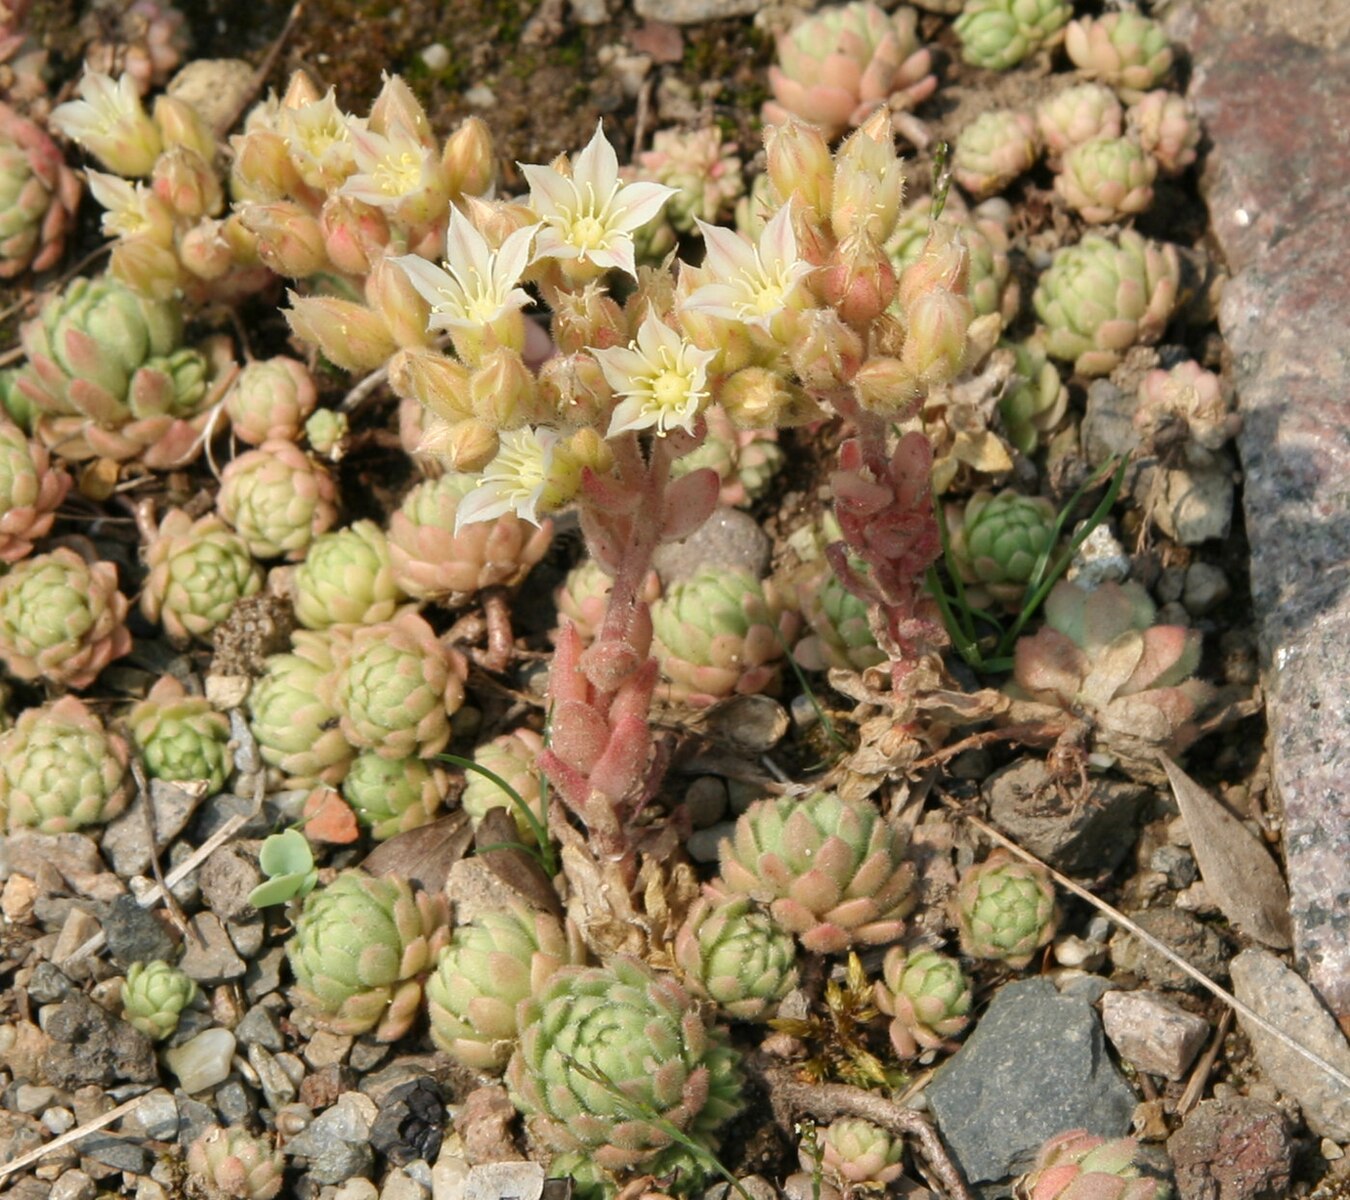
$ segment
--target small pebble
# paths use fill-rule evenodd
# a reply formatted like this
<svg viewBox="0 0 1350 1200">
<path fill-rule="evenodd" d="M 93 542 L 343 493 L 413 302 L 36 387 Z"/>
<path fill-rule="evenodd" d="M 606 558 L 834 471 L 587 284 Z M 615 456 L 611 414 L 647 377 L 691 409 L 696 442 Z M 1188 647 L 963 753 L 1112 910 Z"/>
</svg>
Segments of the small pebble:
<svg viewBox="0 0 1350 1200">
<path fill-rule="evenodd" d="M 694 831 L 686 840 L 686 851 L 695 862 L 716 862 L 718 857 L 718 849 L 722 841 L 734 835 L 735 823 L 723 821 L 708 828 Z"/>
<path fill-rule="evenodd" d="M 181 1086 L 186 1093 L 193 1095 L 222 1083 L 229 1075 L 236 1044 L 235 1036 L 225 1029 L 207 1029 L 182 1045 L 166 1051 L 163 1056 L 166 1064 L 178 1079 Z"/>
<path fill-rule="evenodd" d="M 49 1200 L 92 1200 L 97 1194 L 97 1186 L 92 1178 L 82 1170 L 72 1169 L 64 1172 L 52 1187 Z"/>
<path fill-rule="evenodd" d="M 378 1200 L 380 1192 L 376 1185 L 369 1180 L 361 1178 L 347 1180 L 337 1188 L 333 1200 Z"/>
<path fill-rule="evenodd" d="M 437 42 L 426 47 L 419 53 L 423 63 L 429 71 L 438 72 L 445 70 L 451 63 L 451 52 L 444 44 Z"/>
<path fill-rule="evenodd" d="M 495 107 L 497 103 L 497 98 L 490 87 L 480 84 L 466 89 L 463 95 L 464 101 L 472 107 L 484 109 L 490 109 Z"/>
<path fill-rule="evenodd" d="M 41 1120 L 44 1126 L 56 1135 L 62 1134 L 72 1128 L 75 1123 L 75 1115 L 69 1108 L 58 1106 L 53 1106 L 42 1113 Z"/>
<path fill-rule="evenodd" d="M 1190 564 L 1186 571 L 1182 602 L 1191 615 L 1198 617 L 1206 614 L 1223 602 L 1230 595 L 1231 589 L 1225 573 L 1219 568 L 1211 564 L 1197 561 Z"/>
</svg>

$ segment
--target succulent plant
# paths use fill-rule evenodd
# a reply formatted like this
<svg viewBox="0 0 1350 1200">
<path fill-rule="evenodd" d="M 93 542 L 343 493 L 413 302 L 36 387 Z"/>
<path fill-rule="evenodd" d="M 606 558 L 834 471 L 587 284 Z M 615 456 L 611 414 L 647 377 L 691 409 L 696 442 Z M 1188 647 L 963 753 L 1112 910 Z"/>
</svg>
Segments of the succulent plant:
<svg viewBox="0 0 1350 1200">
<path fill-rule="evenodd" d="M 280 904 L 308 895 L 318 883 L 318 874 L 309 840 L 296 828 L 288 828 L 263 839 L 258 854 L 258 866 L 267 879 L 249 892 L 248 902 L 258 909 Z"/>
<path fill-rule="evenodd" d="M 1014 375 L 999 402 L 999 410 L 1008 439 L 1022 454 L 1033 455 L 1039 446 L 1042 437 L 1054 431 L 1064 418 L 1068 404 L 1068 392 L 1053 364 L 1049 362 L 1041 339 L 1034 337 L 1018 343 L 1003 343 L 1015 353 Z"/>
<path fill-rule="evenodd" d="M 11 278 L 30 268 L 40 272 L 58 264 L 64 249 L 65 235 L 73 223 L 81 192 L 80 180 L 66 165 L 62 154 L 42 128 L 0 102 L 0 278 Z"/>
<path fill-rule="evenodd" d="M 797 627 L 796 615 L 781 605 L 772 585 L 763 586 L 745 571 L 707 565 L 688 578 L 671 585 L 651 609 L 654 633 L 653 652 L 670 684 L 669 695 L 674 700 L 702 707 L 728 695 L 763 692 L 776 686 L 782 659 Z"/>
<path fill-rule="evenodd" d="M 570 943 L 561 923 L 554 916 L 511 901 L 502 909 L 484 911 L 454 931 L 426 986 L 432 1042 L 471 1069 L 497 1073 L 504 1069 L 519 1038 L 518 1011 L 521 1002 L 540 993 L 550 976 L 559 968 L 579 961 L 579 948 Z"/>
<path fill-rule="evenodd" d="M 917 1057 L 922 1051 L 940 1048 L 969 1025 L 972 989 L 956 960 L 929 949 L 922 949 L 908 956 L 899 946 L 889 949 L 883 962 L 883 979 L 875 985 L 876 1007 L 893 1018 L 889 1031 L 893 1048 L 901 1060 Z"/>
<path fill-rule="evenodd" d="M 555 1152 L 578 1154 L 602 1171 L 640 1170 L 660 1176 L 677 1164 L 689 1169 L 689 1186 L 697 1186 L 707 1169 L 674 1141 L 664 1127 L 644 1115 L 649 1111 L 704 1146 L 715 1146 L 718 1128 L 741 1108 L 739 1059 L 721 1033 L 705 1025 L 695 1001 L 673 981 L 632 958 L 617 956 L 604 968 L 564 967 L 554 973 L 539 992 L 525 1001 L 518 1015 L 521 1040 L 507 1067 L 506 1078 L 513 1102 L 524 1115 L 532 1137 Z"/>
<path fill-rule="evenodd" d="M 124 624 L 128 602 L 117 587 L 117 567 L 108 561 L 89 564 L 75 552 L 63 547 L 18 563 L 0 581 L 0 659 L 15 677 L 29 681 L 41 678 L 59 686 L 86 688 L 112 660 L 127 654 L 131 648 L 131 637 Z"/>
<path fill-rule="evenodd" d="M 1094 83 L 1083 83 L 1063 90 L 1042 102 L 1036 109 L 1037 126 L 1052 165 L 1057 164 L 1061 156 L 1073 146 L 1098 138 L 1116 138 L 1122 134 L 1123 109 L 1115 94 L 1110 88 Z"/>
<path fill-rule="evenodd" d="M 1166 176 L 1178 175 L 1195 162 L 1202 133 L 1199 117 L 1194 108 L 1184 96 L 1162 89 L 1147 92 L 1126 113 L 1128 127 L 1146 152 L 1154 158 Z"/>
<path fill-rule="evenodd" d="M 271 440 L 296 441 L 307 417 L 314 411 L 317 403 L 317 388 L 304 364 L 290 357 L 278 356 L 270 359 L 252 361 L 242 368 L 224 399 L 224 406 L 234 432 L 244 442 L 256 446 Z"/>
<path fill-rule="evenodd" d="M 1028 114 L 1008 109 L 992 109 L 985 112 L 959 132 L 952 158 L 953 177 L 969 192 L 981 199 L 1003 190 L 1015 179 L 1033 166 L 1039 154 L 1039 141 L 1035 121 Z"/>
<path fill-rule="evenodd" d="M 1021 301 L 1017 279 L 1011 274 L 1009 224 L 1011 212 L 1005 201 L 994 199 L 969 210 L 957 192 L 951 192 L 940 223 L 958 228 L 967 253 L 967 294 L 978 317 L 998 312 L 1007 323 L 1016 316 Z M 903 211 L 892 235 L 885 244 L 897 274 L 921 258 L 932 226 L 931 199 L 924 197 Z"/>
<path fill-rule="evenodd" d="M 903 1140 L 869 1121 L 859 1118 L 837 1118 L 820 1133 L 814 1150 L 803 1145 L 800 1152 L 802 1170 L 814 1173 L 818 1164 L 825 1180 L 846 1191 L 858 1187 L 880 1190 L 902 1174 Z"/>
<path fill-rule="evenodd" d="M 1201 636 L 1198 630 L 1153 624 L 1156 608 L 1138 583 L 1106 583 L 1091 592 L 1064 580 L 1052 590 L 1045 604 L 1046 625 L 1034 634 L 1019 639 L 1014 651 L 1013 680 L 1006 690 L 1018 700 L 1029 701 L 1043 711 L 1025 710 L 1029 719 L 1045 719 L 1069 713 L 1092 722 L 1095 747 L 1133 775 L 1146 779 L 1158 777 L 1157 749 L 1176 755 L 1198 736 L 1196 720 L 1213 696 L 1213 689 L 1192 676 L 1200 660 Z"/>
<path fill-rule="evenodd" d="M 147 575 L 141 594 L 141 611 L 148 620 L 162 623 L 171 640 L 182 644 L 193 638 L 205 638 L 228 617 L 238 600 L 257 594 L 263 586 L 262 571 L 251 555 L 245 542 L 212 513 L 194 520 L 183 510 L 173 509 L 161 521 L 156 535 L 145 548 Z"/>
<path fill-rule="evenodd" d="M 423 618 L 407 610 L 389 622 L 357 628 L 339 650 L 335 694 L 343 736 L 355 747 L 370 749 L 387 758 L 427 757 L 443 750 L 450 737 L 449 718 L 463 703 L 467 664 L 460 653 L 443 645 Z"/>
<path fill-rule="evenodd" d="M 129 967 L 121 992 L 124 1019 L 153 1040 L 160 1041 L 172 1034 L 177 1026 L 181 1011 L 193 1002 L 197 994 L 196 983 L 182 971 L 161 959 L 149 962 L 135 962 Z"/>
<path fill-rule="evenodd" d="M 1065 44 L 1069 57 L 1082 74 L 1116 88 L 1127 101 L 1133 102 L 1144 93 L 1157 87 L 1171 71 L 1173 52 L 1161 23 L 1132 10 L 1108 12 L 1100 17 L 1084 17 L 1070 22 L 1065 32 Z"/>
<path fill-rule="evenodd" d="M 231 734 L 228 717 L 215 711 L 206 697 L 190 695 L 178 679 L 165 675 L 159 679 L 143 701 L 133 707 L 127 718 L 133 742 L 144 759 L 147 773 L 153 778 L 175 781 L 206 780 L 210 795 L 220 791 L 233 766 L 228 746 Z"/>
<path fill-rule="evenodd" d="M 54 520 L 56 509 L 64 499 L 71 485 L 70 476 L 60 468 L 51 465 L 48 452 L 41 444 L 29 440 L 18 427 L 0 418 L 0 563 L 14 563 L 31 553 L 34 542 L 47 534 Z"/>
<path fill-rule="evenodd" d="M 476 746 L 472 756 L 474 762 L 499 776 L 515 790 L 543 827 L 547 825 L 546 798 L 543 791 L 537 761 L 545 745 L 540 735 L 527 728 L 519 728 Z M 493 808 L 506 807 L 511 813 L 523 838 L 533 837 L 528 821 L 509 796 L 491 779 L 476 771 L 466 771 L 466 785 L 460 797 L 461 808 L 477 823 Z"/>
<path fill-rule="evenodd" d="M 1019 1200 L 1170 1200 L 1173 1191 L 1165 1181 L 1142 1174 L 1138 1162 L 1140 1144 L 1133 1138 L 1107 1139 L 1080 1129 L 1062 1132 L 1049 1139 L 1039 1150 L 1032 1170 L 1016 1182 L 1015 1193 Z"/>
<path fill-rule="evenodd" d="M 1050 356 L 1073 363 L 1078 374 L 1093 376 L 1108 374 L 1121 360 L 1126 350 L 1137 343 L 1150 344 L 1159 340 L 1176 305 L 1181 268 L 1175 246 L 1152 242 L 1131 230 L 1124 230 L 1114 239 L 1089 232 L 1079 243 L 1057 250 L 1036 288 L 1032 303 L 1045 328 L 1044 345 Z"/>
<path fill-rule="evenodd" d="M 962 46 L 963 59 L 972 65 L 993 70 L 1007 70 L 1037 51 L 1057 45 L 1063 37 L 1063 28 L 1073 14 L 1071 0 L 967 0 L 953 25 Z"/>
<path fill-rule="evenodd" d="M 637 155 L 642 177 L 676 189 L 676 194 L 669 198 L 663 212 L 665 218 L 676 231 L 687 233 L 695 228 L 696 219 L 715 224 L 723 223 L 745 190 L 740 161 L 734 145 L 724 144 L 721 131 L 715 124 L 694 130 L 661 130 L 654 134 L 651 149 Z"/>
<path fill-rule="evenodd" d="M 1043 497 L 1029 497 L 1008 488 L 996 494 L 985 490 L 975 494 L 965 503 L 959 522 L 952 521 L 951 556 L 964 582 L 978 586 L 1007 609 L 1019 608 L 1038 560 L 1052 549 L 1057 514 L 1053 504 Z"/>
<path fill-rule="evenodd" d="M 764 104 L 762 116 L 766 124 L 781 124 L 793 116 L 821 127 L 830 139 L 861 123 L 875 109 L 885 103 L 897 108 L 912 108 L 932 94 L 937 85 L 930 51 L 920 46 L 916 33 L 917 14 L 906 6 L 889 15 L 868 0 L 856 0 L 852 3 L 826 8 L 778 37 L 778 64 L 770 68 L 770 83 L 775 99 Z"/>
<path fill-rule="evenodd" d="M 275 1200 L 282 1188 L 285 1165 L 284 1156 L 265 1135 L 254 1135 L 242 1126 L 223 1127 L 211 1124 L 188 1146 L 187 1165 L 192 1175 L 215 1194 L 234 1200 Z"/>
<path fill-rule="evenodd" d="M 696 450 L 676 460 L 672 465 L 672 478 L 679 478 L 694 470 L 706 467 L 716 471 L 721 482 L 719 502 L 730 507 L 745 506 L 762 496 L 785 461 L 785 452 L 778 443 L 777 429 L 737 429 L 721 406 L 713 404 L 703 412 L 707 427 L 707 436 Z"/>
<path fill-rule="evenodd" d="M 1145 211 L 1153 202 L 1152 184 L 1157 172 L 1157 162 L 1132 137 L 1102 137 L 1079 143 L 1066 150 L 1054 186 L 1061 198 L 1087 222 L 1093 224 L 1116 222 Z"/>
<path fill-rule="evenodd" d="M 304 422 L 304 433 L 313 452 L 334 462 L 338 462 L 344 456 L 351 427 L 346 413 L 338 410 L 323 408 L 312 413 Z"/>
<path fill-rule="evenodd" d="M 394 580 L 386 534 L 372 521 L 361 520 L 342 530 L 319 535 L 310 546 L 303 561 L 295 571 L 293 592 L 296 617 L 302 626 L 318 630 L 334 625 L 368 625 L 391 619 L 405 595 Z"/>
<path fill-rule="evenodd" d="M 70 832 L 111 820 L 123 811 L 131 794 L 126 775 L 130 755 L 124 739 L 106 731 L 97 717 L 78 698 L 68 696 L 48 705 L 24 710 L 12 728 L 0 736 L 0 815 L 6 816 L 9 831 L 27 827 L 42 833 Z"/>
<path fill-rule="evenodd" d="M 262 676 L 254 684 L 248 698 L 250 727 L 264 761 L 281 772 L 288 787 L 307 787 L 317 783 L 340 784 L 356 753 L 341 733 L 334 694 L 335 636 L 300 630 L 293 634 L 291 652 L 268 657 Z"/>
<path fill-rule="evenodd" d="M 779 1003 L 798 983 L 795 945 L 791 936 L 743 896 L 720 899 L 705 896 L 694 902 L 676 936 L 673 955 L 691 991 L 714 1002 L 728 1017 L 748 1021 L 767 1021 L 775 1015 Z"/>
<path fill-rule="evenodd" d="M 444 800 L 447 788 L 445 773 L 416 758 L 390 759 L 367 750 L 357 756 L 342 783 L 342 793 L 362 824 L 369 827 L 375 840 L 383 840 L 430 823 Z"/>
<path fill-rule="evenodd" d="M 341 871 L 329 886 L 317 889 L 306 897 L 287 945 L 287 955 L 297 982 L 295 990 L 301 1008 L 323 1029 L 350 1035 L 372 1032 L 377 1041 L 397 1041 L 413 1024 L 422 996 L 422 981 L 448 937 L 445 898 L 414 890 L 407 881 L 392 877 L 376 877 L 354 868 Z"/>
<path fill-rule="evenodd" d="M 571 622 L 584 642 L 592 641 L 601 628 L 613 581 L 595 559 L 586 558 L 570 570 L 555 592 L 555 600 L 560 618 Z M 649 572 L 638 598 L 650 605 L 658 599 L 661 593 L 660 581 L 655 572 Z"/>
<path fill-rule="evenodd" d="M 253 556 L 265 559 L 284 556 L 293 560 L 302 558 L 313 539 L 331 527 L 337 518 L 337 489 L 329 473 L 291 441 L 271 440 L 231 461 L 222 473 L 217 505 L 220 515 L 243 538 Z"/>
<path fill-rule="evenodd" d="M 822 671 L 832 668 L 859 671 L 886 661 L 887 655 L 878 646 L 869 621 L 869 604 L 846 588 L 833 572 L 823 567 L 797 588 L 797 598 L 810 632 L 799 640 L 793 650 L 794 659 L 807 670 Z"/>
<path fill-rule="evenodd" d="M 878 944 L 897 939 L 903 930 L 905 917 L 913 907 L 914 865 L 903 860 L 906 839 L 866 800 L 847 800 L 833 792 L 820 791 L 804 797 L 788 796 L 759 800 L 738 818 L 732 837 L 720 844 L 720 890 L 747 896 L 768 908 L 779 925 L 797 935 L 805 949 L 819 953 L 836 953 L 858 944 Z"/>
<path fill-rule="evenodd" d="M 1156 369 L 1148 372 L 1139 383 L 1133 425 L 1153 451 L 1161 453 L 1167 445 L 1181 442 L 1193 458 L 1197 449 L 1213 453 L 1234 437 L 1240 427 L 1240 417 L 1233 413 L 1231 396 L 1226 394 L 1219 377 L 1189 359 L 1167 370 Z"/>
<path fill-rule="evenodd" d="M 1006 852 L 998 849 L 986 861 L 964 870 L 952 902 L 962 951 L 972 957 L 1001 960 L 1014 969 L 1026 966 L 1039 948 L 1049 943 L 1057 927 L 1058 915 L 1054 886 L 1045 868 L 1015 860 Z"/>
<path fill-rule="evenodd" d="M 476 476 L 454 473 L 423 482 L 411 490 L 389 520 L 388 542 L 394 581 L 415 599 L 444 601 L 459 606 L 482 589 L 495 586 L 515 587 L 546 553 L 552 540 L 552 523 L 546 520 L 539 527 L 510 512 L 491 520 L 470 522 L 456 532 L 456 516 L 459 503 L 476 484 Z"/>
<path fill-rule="evenodd" d="M 179 467 L 199 454 L 216 391 L 231 373 L 228 343 L 218 338 L 207 344 L 207 352 L 181 348 L 182 316 L 176 301 L 146 298 L 112 277 L 79 278 L 46 302 L 37 317 L 21 326 L 21 341 L 28 360 L 11 385 L 34 413 L 33 433 L 65 459 L 80 460 L 98 456 L 120 461 L 137 458 L 150 468 Z"/>
</svg>

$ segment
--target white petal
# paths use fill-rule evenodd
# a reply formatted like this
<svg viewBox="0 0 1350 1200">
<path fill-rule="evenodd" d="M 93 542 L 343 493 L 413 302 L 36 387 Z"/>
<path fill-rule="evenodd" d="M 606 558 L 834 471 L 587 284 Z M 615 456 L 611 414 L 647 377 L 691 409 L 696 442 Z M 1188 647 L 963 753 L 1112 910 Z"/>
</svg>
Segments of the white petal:
<svg viewBox="0 0 1350 1200">
<path fill-rule="evenodd" d="M 578 190 L 584 192 L 588 184 L 598 198 L 607 196 L 618 179 L 618 163 L 615 151 L 603 133 L 603 123 L 598 121 L 595 133 L 589 143 L 573 160 L 573 179 Z"/>
<path fill-rule="evenodd" d="M 464 525 L 475 522 L 495 519 L 514 510 L 514 505 L 509 495 L 504 495 L 501 489 L 485 482 L 480 482 L 477 486 L 460 500 L 456 508 L 455 530 L 457 534 Z"/>
<path fill-rule="evenodd" d="M 508 236 L 497 251 L 493 271 L 494 283 L 502 287 L 514 285 L 520 277 L 529 261 L 532 241 L 540 226 L 534 225 L 516 231 Z"/>
<path fill-rule="evenodd" d="M 641 181 L 624 186 L 617 194 L 611 206 L 612 216 L 608 223 L 610 228 L 626 232 L 630 232 L 646 224 L 657 215 L 670 196 L 674 195 L 677 189 L 653 182 Z"/>
<path fill-rule="evenodd" d="M 616 406 L 611 415 L 611 421 L 605 436 L 610 439 L 624 432 L 653 427 L 657 422 L 654 414 L 648 411 L 641 397 L 634 396 L 625 399 Z"/>
<path fill-rule="evenodd" d="M 668 349 L 677 356 L 683 342 L 680 336 L 668 325 L 655 316 L 649 308 L 637 333 L 637 342 L 640 352 L 653 364 L 659 362 L 659 353 L 662 348 Z"/>
<path fill-rule="evenodd" d="M 616 392 L 627 393 L 633 389 L 634 380 L 648 373 L 647 361 L 641 354 L 631 348 L 621 347 L 614 347 L 603 350 L 592 350 L 593 355 L 599 364 L 608 383 Z"/>
<path fill-rule="evenodd" d="M 587 252 L 586 258 L 597 266 L 607 269 L 618 269 L 636 279 L 636 267 L 632 239 L 625 234 L 612 236 L 610 247 Z"/>
<path fill-rule="evenodd" d="M 554 217 L 573 210 L 577 207 L 577 196 L 572 182 L 550 167 L 518 163 L 530 187 L 530 202 L 537 214 L 542 218 Z"/>
<path fill-rule="evenodd" d="M 545 258 L 574 259 L 580 255 L 578 249 L 564 238 L 561 232 L 553 226 L 546 226 L 537 233 L 532 261 L 538 261 Z"/>
<path fill-rule="evenodd" d="M 455 279 L 445 271 L 417 255 L 396 256 L 392 261 L 404 270 L 414 287 L 435 309 L 462 298 L 462 290 Z"/>
<path fill-rule="evenodd" d="M 478 273 L 481 278 L 487 276 L 491 251 L 484 237 L 458 207 L 452 207 L 446 238 L 447 264 L 458 277 L 464 277 L 466 267 Z"/>
<path fill-rule="evenodd" d="M 732 320 L 740 320 L 740 310 L 738 306 L 745 300 L 741 290 L 730 284 L 720 283 L 711 283 L 699 287 L 682 302 L 680 308 L 699 312 Z"/>
<path fill-rule="evenodd" d="M 699 219 L 698 226 L 704 238 L 706 247 L 703 267 L 721 280 L 737 277 L 743 270 L 758 274 L 753 247 L 747 240 L 732 230 L 707 224 Z"/>
<path fill-rule="evenodd" d="M 761 259 L 771 275 L 781 275 L 790 267 L 797 265 L 799 261 L 795 236 L 791 219 L 791 203 L 783 206 L 766 225 L 759 238 L 759 247 Z"/>
</svg>

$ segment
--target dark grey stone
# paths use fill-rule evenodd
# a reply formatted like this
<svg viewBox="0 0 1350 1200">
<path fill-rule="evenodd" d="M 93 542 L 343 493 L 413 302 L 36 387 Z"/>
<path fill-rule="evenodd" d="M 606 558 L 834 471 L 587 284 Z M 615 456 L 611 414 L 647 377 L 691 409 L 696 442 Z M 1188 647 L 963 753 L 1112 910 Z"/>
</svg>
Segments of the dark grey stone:
<svg viewBox="0 0 1350 1200">
<path fill-rule="evenodd" d="M 279 1028 L 275 1014 L 268 1006 L 257 1004 L 249 1009 L 234 1031 L 237 1040 L 245 1046 L 260 1045 L 271 1052 L 282 1051 L 285 1047 L 285 1040 Z"/>
<path fill-rule="evenodd" d="M 95 1084 L 106 1087 L 119 1080 L 150 1082 L 158 1079 L 158 1066 L 150 1039 L 127 1023 L 116 1019 L 84 995 L 78 993 L 53 1008 L 43 1022 L 45 1031 L 54 1043 L 41 1064 L 46 1080 L 57 1087 L 70 1088 L 83 1084 Z"/>
<path fill-rule="evenodd" d="M 281 969 L 285 959 L 284 947 L 276 946 L 248 962 L 244 977 L 245 993 L 250 1001 L 257 1002 L 265 996 L 274 992 L 280 987 Z"/>
<path fill-rule="evenodd" d="M 154 1158 L 146 1147 L 137 1141 L 95 1133 L 81 1140 L 78 1147 L 81 1157 L 115 1169 L 139 1175 L 148 1172 Z"/>
<path fill-rule="evenodd" d="M 228 1123 L 237 1124 L 245 1122 L 258 1108 L 256 1093 L 237 1078 L 231 1078 L 215 1089 L 214 1098 L 216 1107 Z"/>
<path fill-rule="evenodd" d="M 1066 1129 L 1081 1128 L 1114 1138 L 1127 1134 L 1136 1096 L 1109 1059 L 1098 1015 L 1085 1000 L 1061 995 L 1048 979 L 1034 979 L 1005 984 L 960 1050 L 935 1076 L 926 1093 L 940 1133 L 970 1183 L 994 1182 L 1027 1169 L 1044 1140 Z"/>
<path fill-rule="evenodd" d="M 155 912 L 141 906 L 133 895 L 128 894 L 117 898 L 112 902 L 102 923 L 109 950 L 115 962 L 124 969 L 133 963 L 159 960 L 172 961 L 176 950 L 175 941 Z"/>
<path fill-rule="evenodd" d="M 71 993 L 73 986 L 72 981 L 54 964 L 49 961 L 43 961 L 36 964 L 26 990 L 31 999 L 41 1005 L 56 1003 L 64 999 Z"/>
<path fill-rule="evenodd" d="M 1173 950 L 1193 966 L 1213 979 L 1224 980 L 1228 974 L 1228 947 L 1220 934 L 1188 913 L 1174 908 L 1160 908 L 1140 911 L 1130 914 L 1136 923 Z M 1124 930 L 1115 933 L 1110 942 L 1110 956 L 1116 969 L 1134 974 L 1158 986 L 1191 991 L 1198 990 L 1199 985 L 1170 961 Z"/>
</svg>

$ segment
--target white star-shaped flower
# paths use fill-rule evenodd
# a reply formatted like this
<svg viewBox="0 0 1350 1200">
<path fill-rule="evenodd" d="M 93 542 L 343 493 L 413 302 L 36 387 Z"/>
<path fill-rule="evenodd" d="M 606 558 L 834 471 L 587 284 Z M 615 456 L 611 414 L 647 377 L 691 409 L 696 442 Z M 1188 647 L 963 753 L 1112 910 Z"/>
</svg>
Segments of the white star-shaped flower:
<svg viewBox="0 0 1350 1200">
<path fill-rule="evenodd" d="M 50 113 L 50 125 L 78 143 L 119 175 L 131 177 L 149 175 L 163 147 L 160 132 L 145 111 L 131 75 L 125 72 L 115 82 L 110 75 L 86 69 L 77 88 L 80 99 L 63 103 Z"/>
<path fill-rule="evenodd" d="M 530 203 L 544 224 L 536 241 L 535 256 L 588 264 L 599 270 L 617 268 L 636 278 L 632 232 L 653 219 L 676 189 L 652 182 L 622 183 L 619 177 L 617 155 L 597 124 L 596 133 L 586 147 L 573 158 L 570 178 L 549 166 L 520 164 L 530 187 Z"/>
<path fill-rule="evenodd" d="M 553 429 L 525 427 L 501 433 L 498 453 L 485 469 L 475 488 L 460 500 L 456 512 L 456 532 L 469 523 L 495 519 L 511 512 L 536 525 L 540 524 L 541 516 L 571 499 L 579 482 L 579 469 L 561 445 L 562 435 Z"/>
<path fill-rule="evenodd" d="M 346 180 L 338 192 L 385 211 L 414 219 L 427 219 L 434 214 L 420 210 L 434 208 L 436 217 L 444 212 L 445 195 L 440 180 L 439 157 L 401 126 L 395 126 L 387 136 L 364 129 L 355 129 L 350 132 L 356 170 Z"/>
<path fill-rule="evenodd" d="M 441 268 L 414 254 L 393 259 L 408 275 L 414 287 L 432 307 L 428 329 L 484 330 L 505 315 L 533 303 L 529 293 L 516 285 L 530 258 L 530 244 L 539 226 L 526 227 L 509 234 L 498 250 L 492 250 L 484 237 L 458 208 L 452 208 L 446 239 L 447 259 Z"/>
<path fill-rule="evenodd" d="M 625 398 L 614 408 L 606 437 L 629 431 L 653 428 L 660 437 L 676 426 L 692 433 L 697 416 L 707 401 L 706 366 L 716 356 L 714 351 L 699 350 L 649 311 L 639 329 L 636 340 L 628 346 L 592 351 L 612 389 Z"/>
<path fill-rule="evenodd" d="M 789 308 L 804 306 L 805 292 L 801 283 L 813 268 L 799 257 L 789 204 L 783 206 L 766 225 L 756 243 L 731 230 L 698 221 L 707 248 L 701 270 L 711 280 L 695 289 L 680 305 L 684 308 L 738 321 L 767 331 L 774 318 Z"/>
</svg>

